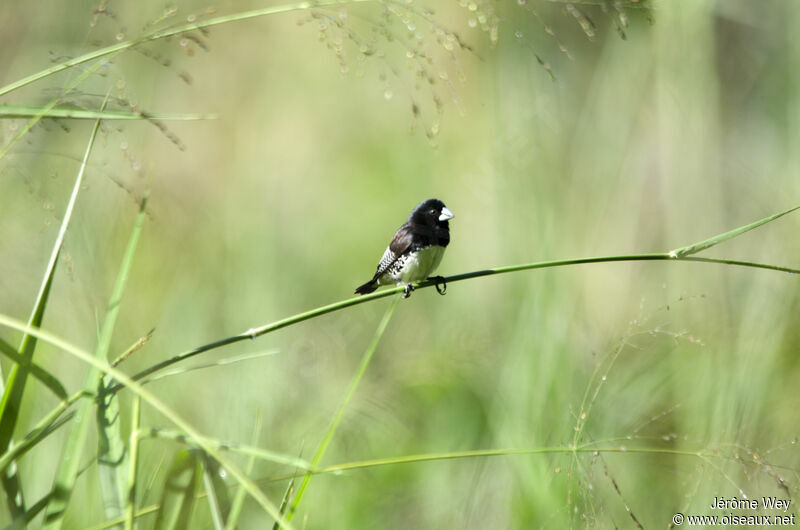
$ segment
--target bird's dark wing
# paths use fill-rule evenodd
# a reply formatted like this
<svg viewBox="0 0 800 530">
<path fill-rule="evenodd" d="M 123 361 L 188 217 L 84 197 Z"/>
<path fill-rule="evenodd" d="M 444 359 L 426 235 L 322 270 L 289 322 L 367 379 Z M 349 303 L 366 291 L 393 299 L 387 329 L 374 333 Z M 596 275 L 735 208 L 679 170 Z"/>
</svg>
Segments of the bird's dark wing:
<svg viewBox="0 0 800 530">
<path fill-rule="evenodd" d="M 372 281 L 376 280 L 388 270 L 397 260 L 403 254 L 408 251 L 412 244 L 413 236 L 410 225 L 407 222 L 398 229 L 386 250 L 379 263 L 375 274 Z"/>
<path fill-rule="evenodd" d="M 372 292 L 377 289 L 377 280 L 390 269 L 393 264 L 405 253 L 411 248 L 413 240 L 413 234 L 408 222 L 398 229 L 378 264 L 377 270 L 371 280 L 356 288 L 355 294 L 366 294 Z"/>
</svg>

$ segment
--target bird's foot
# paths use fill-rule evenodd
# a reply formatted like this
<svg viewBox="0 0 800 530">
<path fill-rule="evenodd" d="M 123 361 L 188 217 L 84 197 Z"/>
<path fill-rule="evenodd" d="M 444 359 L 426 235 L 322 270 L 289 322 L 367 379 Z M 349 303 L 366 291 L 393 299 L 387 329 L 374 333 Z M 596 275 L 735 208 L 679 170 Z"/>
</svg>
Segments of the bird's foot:
<svg viewBox="0 0 800 530">
<path fill-rule="evenodd" d="M 447 285 L 444 276 L 434 276 L 427 279 L 437 282 L 435 284 L 436 291 L 441 295 L 446 295 Z"/>
<path fill-rule="evenodd" d="M 409 297 L 411 293 L 415 288 L 411 283 L 405 285 L 405 288 L 403 292 L 402 298 L 404 298 L 404 299 Z"/>
</svg>

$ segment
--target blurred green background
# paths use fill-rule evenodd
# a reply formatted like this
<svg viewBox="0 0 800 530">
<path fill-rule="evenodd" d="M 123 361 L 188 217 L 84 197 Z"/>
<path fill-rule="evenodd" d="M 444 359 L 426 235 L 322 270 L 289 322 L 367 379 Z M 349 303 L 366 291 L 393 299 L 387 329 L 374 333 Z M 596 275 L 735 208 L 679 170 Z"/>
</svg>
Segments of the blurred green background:
<svg viewBox="0 0 800 530">
<path fill-rule="evenodd" d="M 150 113 L 214 113 L 216 120 L 104 123 L 69 231 L 43 327 L 91 352 L 141 195 L 151 188 L 149 213 L 111 350 L 120 353 L 154 327 L 153 339 L 120 366 L 131 374 L 178 352 L 344 298 L 370 276 L 389 238 L 419 201 L 438 196 L 454 213 L 450 245 L 438 272 L 445 275 L 547 259 L 668 251 L 800 204 L 800 5 L 790 2 L 674 0 L 669 2 L 572 4 L 525 0 L 510 2 L 360 3 L 286 13 L 212 27 L 211 32 L 150 43 L 116 57 L 67 96 L 64 103 L 97 110 L 106 91 Z M 322 463 L 330 464 L 412 454 L 498 448 L 559 448 L 594 442 L 621 452 L 514 455 L 386 466 L 314 478 L 293 522 L 304 528 L 483 528 L 636 527 L 665 527 L 674 513 L 709 514 L 715 496 L 797 498 L 800 464 L 798 277 L 778 272 L 696 263 L 640 262 L 590 265 L 507 274 L 452 284 L 444 298 L 427 288 L 402 301 Z M 263 419 L 258 446 L 311 458 L 390 300 L 382 299 L 304 322 L 258 339 L 209 352 L 186 366 L 262 350 L 274 355 L 166 378 L 148 387 L 205 434 L 249 444 L 257 416 Z M 43 120 L 0 160 L 0 313 L 27 320 L 92 126 L 90 121 Z M 103 13 L 90 1 L 0 4 L 0 84 L 6 85 L 56 62 L 193 17 L 209 17 L 206 4 L 182 1 L 108 2 Z M 795 213 L 708 251 L 708 255 L 800 267 L 799 219 Z M 66 431 L 62 429 L 19 463 L 27 498 L 37 499 L 49 491 Z M 68 527 L 80 528 L 103 522 L 92 431 L 83 474 L 69 510 Z M 176 442 L 144 440 L 138 497 L 141 507 L 157 503 Z M 47 103 L 74 80 L 85 64 L 10 93 L 2 103 Z M 82 386 L 87 367 L 44 343 L 35 354 L 72 391 Z M 39 385 L 29 381 L 18 439 L 57 403 Z M 250 500 L 240 526 L 258 529 L 272 523 Z M 214 4 L 215 16 L 268 5 L 257 1 Z M 259 462 L 251 476 L 261 479 L 287 473 L 287 468 Z M 3 146 L 24 126 L 26 120 L 2 120 Z M 287 482 L 260 482 L 270 499 L 279 503 Z M 198 502 L 192 526 L 212 528 L 207 507 Z M 173 428 L 160 415 L 144 407 L 143 425 Z M 15 345 L 21 335 L 3 328 L 0 336 Z M 123 393 L 123 415 L 129 411 L 130 395 Z"/>
</svg>

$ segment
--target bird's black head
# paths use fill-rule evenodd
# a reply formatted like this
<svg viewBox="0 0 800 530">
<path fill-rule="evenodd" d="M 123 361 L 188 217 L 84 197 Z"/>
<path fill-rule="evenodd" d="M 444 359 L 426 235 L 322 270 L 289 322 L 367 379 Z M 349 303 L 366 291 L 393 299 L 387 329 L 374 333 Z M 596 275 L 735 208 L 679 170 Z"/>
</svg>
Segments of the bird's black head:
<svg viewBox="0 0 800 530">
<path fill-rule="evenodd" d="M 417 206 L 411 213 L 408 220 L 409 224 L 420 226 L 427 226 L 431 227 L 438 226 L 444 228 L 448 228 L 448 220 L 455 216 L 446 208 L 443 202 L 435 198 L 431 198 L 424 201 Z"/>
</svg>

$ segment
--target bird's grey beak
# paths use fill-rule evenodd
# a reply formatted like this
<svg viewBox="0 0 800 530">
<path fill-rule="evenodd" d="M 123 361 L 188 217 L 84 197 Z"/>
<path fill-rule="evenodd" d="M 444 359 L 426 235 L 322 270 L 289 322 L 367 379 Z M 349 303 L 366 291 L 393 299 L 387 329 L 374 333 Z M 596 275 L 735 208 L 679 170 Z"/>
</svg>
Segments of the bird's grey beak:
<svg viewBox="0 0 800 530">
<path fill-rule="evenodd" d="M 443 207 L 441 211 L 441 215 L 440 215 L 438 220 L 441 221 L 445 221 L 453 218 L 455 216 L 454 215 L 450 210 L 445 207 Z"/>
</svg>

